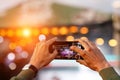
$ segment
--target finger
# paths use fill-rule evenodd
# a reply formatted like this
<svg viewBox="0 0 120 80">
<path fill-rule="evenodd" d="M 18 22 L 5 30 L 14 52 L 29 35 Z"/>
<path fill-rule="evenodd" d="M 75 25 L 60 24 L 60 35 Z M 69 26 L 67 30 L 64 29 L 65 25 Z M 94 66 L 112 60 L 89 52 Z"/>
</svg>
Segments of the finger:
<svg viewBox="0 0 120 80">
<path fill-rule="evenodd" d="M 47 45 L 50 45 L 57 40 L 57 37 L 55 37 L 51 39 L 46 42 Z"/>
<path fill-rule="evenodd" d="M 80 39 L 79 40 L 80 44 L 84 47 L 85 50 L 89 50 L 90 48 L 89 44 L 84 40 Z"/>
<path fill-rule="evenodd" d="M 87 63 L 83 60 L 76 60 L 76 62 L 77 62 L 86 66 L 87 66 Z"/>
<path fill-rule="evenodd" d="M 94 46 L 96 46 L 94 43 L 87 39 L 83 40 L 92 48 L 94 48 Z"/>
<path fill-rule="evenodd" d="M 84 57 L 85 53 L 83 50 L 76 46 L 71 46 L 70 49 L 78 53 L 83 57 Z"/>
</svg>

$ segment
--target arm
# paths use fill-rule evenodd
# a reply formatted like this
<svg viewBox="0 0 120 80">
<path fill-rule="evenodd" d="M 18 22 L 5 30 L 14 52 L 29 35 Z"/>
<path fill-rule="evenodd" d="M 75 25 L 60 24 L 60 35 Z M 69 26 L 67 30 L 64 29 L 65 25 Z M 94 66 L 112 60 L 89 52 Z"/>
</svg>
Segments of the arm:
<svg viewBox="0 0 120 80">
<path fill-rule="evenodd" d="M 120 77 L 113 68 L 114 67 L 107 67 L 109 68 L 102 69 L 99 73 L 103 80 L 120 80 Z"/>
<path fill-rule="evenodd" d="M 54 59 L 57 54 L 57 51 L 55 50 L 54 49 L 53 53 L 49 53 L 49 49 L 48 51 L 49 47 L 49 45 L 51 45 L 55 40 L 56 42 L 56 38 L 52 38 L 54 39 L 51 39 L 47 41 L 42 41 L 37 44 L 32 56 L 29 63 L 27 63 L 33 66 L 34 67 L 29 69 L 23 70 L 16 76 L 11 78 L 10 80 L 31 80 L 35 77 L 37 70 L 39 70 L 43 68 L 43 67 L 47 65 Z"/>
<path fill-rule="evenodd" d="M 112 67 L 105 58 L 101 52 L 94 43 L 90 41 L 87 39 L 80 39 L 79 41 L 82 45 L 84 48 L 85 49 L 81 49 L 75 46 L 71 46 L 71 49 L 78 53 L 79 54 L 83 57 L 83 60 L 77 60 L 77 62 L 86 66 L 92 69 L 93 70 L 98 71 L 96 72 L 100 72 L 99 73 L 103 79 L 104 80 L 120 80 L 120 76 L 115 72 L 113 68 L 110 67 Z"/>
</svg>

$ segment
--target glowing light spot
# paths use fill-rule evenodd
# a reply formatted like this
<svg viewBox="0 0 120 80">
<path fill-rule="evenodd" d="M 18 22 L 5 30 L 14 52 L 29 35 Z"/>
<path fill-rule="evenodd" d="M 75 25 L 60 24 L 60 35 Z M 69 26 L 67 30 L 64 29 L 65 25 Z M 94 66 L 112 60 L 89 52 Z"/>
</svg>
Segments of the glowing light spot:
<svg viewBox="0 0 120 80">
<path fill-rule="evenodd" d="M 0 37 L 0 42 L 1 44 L 4 40 L 4 39 L 1 35 Z"/>
<path fill-rule="evenodd" d="M 34 29 L 33 32 L 33 33 L 34 36 L 38 36 L 39 34 L 39 30 L 38 29 Z"/>
<path fill-rule="evenodd" d="M 78 27 L 76 26 L 71 26 L 69 30 L 70 30 L 71 33 L 77 33 L 78 31 Z"/>
<path fill-rule="evenodd" d="M 59 33 L 59 29 L 57 27 L 53 27 L 51 30 L 51 33 L 54 35 L 58 35 Z"/>
<path fill-rule="evenodd" d="M 23 30 L 23 34 L 25 37 L 29 37 L 31 34 L 31 33 L 30 29 L 25 29 Z"/>
<path fill-rule="evenodd" d="M 12 30 L 8 30 L 7 33 L 8 38 L 9 37 L 13 37 L 14 33 Z"/>
<path fill-rule="evenodd" d="M 22 35 L 22 30 L 18 29 L 20 30 L 16 30 L 16 35 L 17 37 L 21 37 L 22 36 L 21 33 Z"/>
<path fill-rule="evenodd" d="M 15 70 L 17 66 L 15 63 L 11 63 L 10 62 L 9 67 L 11 70 Z"/>
<path fill-rule="evenodd" d="M 46 35 L 49 34 L 49 29 L 47 28 L 42 28 L 41 33 Z"/>
<path fill-rule="evenodd" d="M 15 51 L 19 53 L 22 52 L 22 47 L 20 46 L 16 46 Z"/>
<path fill-rule="evenodd" d="M 0 29 L 0 34 L 1 36 L 5 36 L 6 34 L 6 32 L 3 28 L 1 31 Z"/>
<path fill-rule="evenodd" d="M 101 45 L 105 44 L 104 43 L 104 39 L 102 38 L 97 38 L 96 40 L 96 44 Z"/>
<path fill-rule="evenodd" d="M 24 51 L 21 53 L 21 57 L 24 58 L 28 58 L 28 52 Z"/>
<path fill-rule="evenodd" d="M 118 45 L 118 44 L 117 40 L 113 39 L 110 39 L 112 40 L 108 40 L 110 41 L 108 42 L 111 47 L 114 47 Z"/>
<path fill-rule="evenodd" d="M 74 41 L 74 37 L 72 36 L 67 36 L 66 39 L 66 41 Z"/>
<path fill-rule="evenodd" d="M 9 53 L 7 57 L 9 61 L 10 60 L 14 60 L 15 58 L 15 54 L 11 52 L 12 53 Z"/>
<path fill-rule="evenodd" d="M 66 35 L 68 32 L 68 31 L 67 27 L 64 26 L 59 29 L 59 33 L 62 35 Z"/>
<path fill-rule="evenodd" d="M 85 37 L 81 37 L 81 39 L 84 39 L 85 40 L 89 38 Z"/>
<path fill-rule="evenodd" d="M 89 31 L 90 30 L 86 27 L 82 27 L 80 30 L 80 33 L 83 34 L 87 34 Z"/>
<path fill-rule="evenodd" d="M 40 35 L 39 36 L 39 40 L 41 41 L 46 40 L 46 36 L 42 34 Z"/>
<path fill-rule="evenodd" d="M 16 48 L 16 43 L 10 43 L 9 46 L 10 49 L 12 50 Z"/>
</svg>

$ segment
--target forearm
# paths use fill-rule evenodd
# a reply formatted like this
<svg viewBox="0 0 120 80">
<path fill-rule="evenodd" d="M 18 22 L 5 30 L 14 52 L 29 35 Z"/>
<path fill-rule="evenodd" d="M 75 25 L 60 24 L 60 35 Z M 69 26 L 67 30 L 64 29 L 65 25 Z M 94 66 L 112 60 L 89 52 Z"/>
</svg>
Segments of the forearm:
<svg viewBox="0 0 120 80">
<path fill-rule="evenodd" d="M 35 74 L 33 70 L 29 69 L 28 70 L 24 70 L 20 72 L 17 76 L 12 77 L 10 80 L 32 80 L 33 79 Z"/>
<path fill-rule="evenodd" d="M 100 71 L 99 73 L 101 76 L 103 80 L 120 80 L 120 77 L 112 67 L 108 67 L 110 68 L 106 68 Z"/>
</svg>

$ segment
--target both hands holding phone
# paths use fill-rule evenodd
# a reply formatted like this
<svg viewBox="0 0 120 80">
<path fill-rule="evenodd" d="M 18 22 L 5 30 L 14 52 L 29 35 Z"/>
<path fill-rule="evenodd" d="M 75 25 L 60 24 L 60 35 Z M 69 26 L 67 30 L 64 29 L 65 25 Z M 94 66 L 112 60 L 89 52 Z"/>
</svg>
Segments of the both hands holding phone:
<svg viewBox="0 0 120 80">
<path fill-rule="evenodd" d="M 68 42 L 59 42 L 61 41 L 56 42 L 57 40 L 57 38 L 53 38 L 47 41 L 42 41 L 37 44 L 33 54 L 30 60 L 29 64 L 31 64 L 35 66 L 38 70 L 49 64 L 53 59 L 76 59 L 77 62 L 86 66 L 92 69 L 93 70 L 98 71 L 98 72 L 103 69 L 108 67 L 112 67 L 111 66 L 107 61 L 101 52 L 94 43 L 90 41 L 87 39 L 79 39 L 78 41 Z M 50 51 L 52 48 L 52 52 Z M 53 47 L 54 45 L 54 49 Z"/>
</svg>

